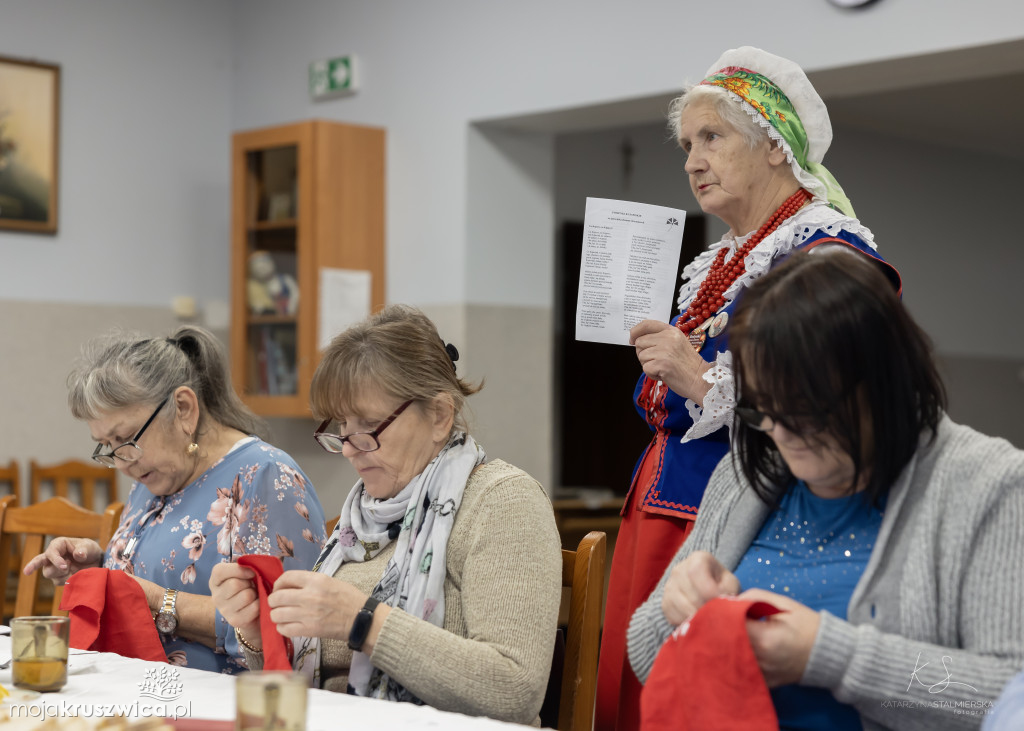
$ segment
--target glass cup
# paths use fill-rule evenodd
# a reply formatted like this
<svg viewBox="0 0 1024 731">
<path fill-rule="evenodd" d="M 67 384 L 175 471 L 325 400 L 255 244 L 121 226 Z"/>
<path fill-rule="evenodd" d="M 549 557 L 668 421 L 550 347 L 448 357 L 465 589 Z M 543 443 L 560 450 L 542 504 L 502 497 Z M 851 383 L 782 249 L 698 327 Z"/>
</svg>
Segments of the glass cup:
<svg viewBox="0 0 1024 731">
<path fill-rule="evenodd" d="M 12 676 L 14 684 L 19 688 L 46 692 L 59 690 L 66 684 L 70 619 L 68 617 L 56 616 L 33 616 L 29 617 L 16 617 L 11 620 Z"/>
<path fill-rule="evenodd" d="M 269 731 L 306 731 L 307 680 L 305 676 L 295 673 L 270 671 L 240 673 L 236 679 L 236 731 L 250 730 Z"/>
</svg>

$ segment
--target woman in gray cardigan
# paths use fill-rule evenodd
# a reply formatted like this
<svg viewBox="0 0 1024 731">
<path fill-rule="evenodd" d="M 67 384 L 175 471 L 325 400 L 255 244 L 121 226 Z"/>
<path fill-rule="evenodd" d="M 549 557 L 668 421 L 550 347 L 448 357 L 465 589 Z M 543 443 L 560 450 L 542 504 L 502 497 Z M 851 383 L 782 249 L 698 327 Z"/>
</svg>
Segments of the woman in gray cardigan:
<svg viewBox="0 0 1024 731">
<path fill-rule="evenodd" d="M 1024 663 L 1024 451 L 955 423 L 944 415 L 945 397 L 926 338 L 874 265 L 841 252 L 796 255 L 751 287 L 729 326 L 740 393 L 732 450 L 712 476 L 693 532 L 647 602 L 634 615 L 628 632 L 629 661 L 644 682 L 667 635 L 714 596 L 735 594 L 769 602 L 784 612 L 746 625 L 752 648 L 765 678 L 782 728 L 875 729 L 977 728 L 1004 685 Z"/>
</svg>

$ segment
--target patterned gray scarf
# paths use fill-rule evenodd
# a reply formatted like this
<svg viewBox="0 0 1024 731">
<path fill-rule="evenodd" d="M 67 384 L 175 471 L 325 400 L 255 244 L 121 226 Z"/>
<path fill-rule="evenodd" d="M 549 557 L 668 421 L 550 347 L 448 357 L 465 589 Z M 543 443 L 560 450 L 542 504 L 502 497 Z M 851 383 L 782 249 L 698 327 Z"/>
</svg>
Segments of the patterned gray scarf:
<svg viewBox="0 0 1024 731">
<path fill-rule="evenodd" d="M 396 548 L 372 594 L 383 604 L 398 608 L 438 626 L 443 626 L 447 543 L 470 473 L 487 458 L 483 450 L 468 433 L 456 432 L 437 456 L 397 495 L 387 500 L 376 500 L 365 493 L 361 479 L 347 497 L 338 524 L 313 570 L 332 576 L 344 562 L 371 560 L 393 541 L 397 540 Z M 349 675 L 350 690 L 357 695 L 399 701 L 420 702 L 415 696 L 373 665 L 363 652 L 354 652 Z M 321 688 L 321 644 L 319 638 L 297 638 L 295 669 L 309 677 L 312 687 Z M 395 540 L 388 528 L 396 523 L 401 526 Z"/>
</svg>

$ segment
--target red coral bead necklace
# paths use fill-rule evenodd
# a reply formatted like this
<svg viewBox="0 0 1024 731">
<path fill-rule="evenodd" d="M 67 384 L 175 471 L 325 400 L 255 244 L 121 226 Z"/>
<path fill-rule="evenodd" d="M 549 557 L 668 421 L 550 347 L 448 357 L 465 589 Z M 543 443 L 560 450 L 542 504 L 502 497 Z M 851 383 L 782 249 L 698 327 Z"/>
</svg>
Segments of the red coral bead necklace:
<svg viewBox="0 0 1024 731">
<path fill-rule="evenodd" d="M 746 271 L 745 258 L 750 251 L 814 197 L 807 190 L 800 188 L 782 204 L 750 238 L 738 248 L 730 260 L 726 262 L 727 247 L 722 247 L 718 252 L 704 280 L 683 316 L 679 318 L 676 326 L 687 336 L 698 351 L 703 344 L 705 328 L 699 327 L 725 305 L 723 294 L 735 280 Z"/>
</svg>

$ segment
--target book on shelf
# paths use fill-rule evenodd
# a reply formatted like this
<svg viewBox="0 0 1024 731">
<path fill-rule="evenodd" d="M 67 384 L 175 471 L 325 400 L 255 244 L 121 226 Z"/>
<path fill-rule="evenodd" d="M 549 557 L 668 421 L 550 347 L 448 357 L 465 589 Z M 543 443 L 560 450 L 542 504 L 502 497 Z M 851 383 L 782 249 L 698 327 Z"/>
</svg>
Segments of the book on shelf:
<svg viewBox="0 0 1024 731">
<path fill-rule="evenodd" d="M 260 338 L 257 359 L 260 372 L 260 386 L 263 393 L 270 396 L 285 395 L 294 395 L 297 391 L 297 370 L 294 354 L 294 348 L 290 343 L 294 339 L 286 329 L 267 325 L 260 328 Z"/>
</svg>

